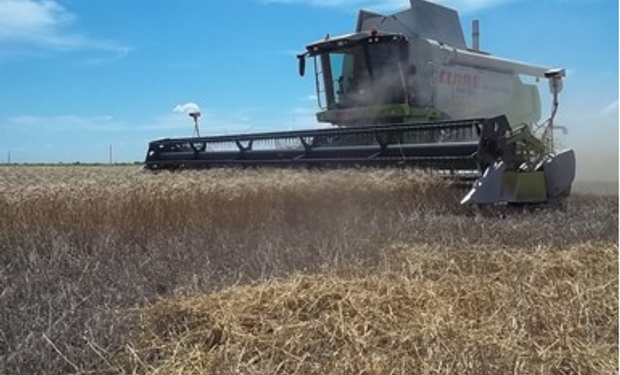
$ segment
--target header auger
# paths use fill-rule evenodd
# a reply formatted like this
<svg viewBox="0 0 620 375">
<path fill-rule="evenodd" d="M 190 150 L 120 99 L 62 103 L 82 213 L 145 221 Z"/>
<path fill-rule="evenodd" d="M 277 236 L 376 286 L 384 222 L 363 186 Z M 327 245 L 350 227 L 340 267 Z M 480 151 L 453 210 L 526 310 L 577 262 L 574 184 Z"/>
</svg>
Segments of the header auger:
<svg viewBox="0 0 620 375">
<path fill-rule="evenodd" d="M 499 58 L 479 50 L 477 22 L 474 26 L 474 48 L 467 48 L 457 11 L 422 0 L 411 0 L 410 9 L 387 16 L 360 10 L 355 33 L 325 39 L 308 45 L 305 52 L 299 55 L 299 74 L 305 75 L 307 60 L 312 59 L 319 107 L 317 121 L 332 124 L 334 128 L 324 129 L 158 140 L 150 143 L 145 164 L 150 169 L 209 168 L 217 167 L 254 166 L 302 167 L 409 166 L 440 171 L 442 175 L 470 181 L 471 189 L 462 202 L 482 204 L 507 203 L 541 203 L 559 200 L 569 195 L 575 172 L 575 156 L 572 150 L 556 152 L 553 140 L 554 120 L 565 71 Z M 551 115 L 542 123 L 537 85 L 522 83 L 521 75 L 548 80 L 553 97 Z"/>
</svg>

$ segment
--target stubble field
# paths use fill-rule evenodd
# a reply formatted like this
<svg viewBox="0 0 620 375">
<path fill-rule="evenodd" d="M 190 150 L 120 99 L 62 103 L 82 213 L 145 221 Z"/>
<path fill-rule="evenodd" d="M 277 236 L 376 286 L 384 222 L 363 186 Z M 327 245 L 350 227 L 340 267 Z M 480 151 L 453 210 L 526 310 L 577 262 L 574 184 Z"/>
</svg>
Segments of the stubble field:
<svg viewBox="0 0 620 375">
<path fill-rule="evenodd" d="M 563 207 L 482 209 L 458 206 L 459 193 L 446 182 L 420 172 L 395 170 L 294 171 L 288 170 L 226 170 L 149 174 L 132 167 L 0 167 L 0 374 L 440 374 L 605 374 L 618 373 L 618 196 L 573 195 Z"/>
</svg>

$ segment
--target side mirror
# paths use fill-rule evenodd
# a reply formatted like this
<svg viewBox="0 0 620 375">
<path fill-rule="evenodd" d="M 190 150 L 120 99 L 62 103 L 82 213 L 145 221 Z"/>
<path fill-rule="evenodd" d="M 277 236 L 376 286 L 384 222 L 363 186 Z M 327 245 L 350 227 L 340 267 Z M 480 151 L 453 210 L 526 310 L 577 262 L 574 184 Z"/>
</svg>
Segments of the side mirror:
<svg viewBox="0 0 620 375">
<path fill-rule="evenodd" d="M 305 74 L 306 62 L 306 54 L 299 54 L 301 55 L 297 55 L 299 62 L 299 74 L 302 78 Z"/>
</svg>

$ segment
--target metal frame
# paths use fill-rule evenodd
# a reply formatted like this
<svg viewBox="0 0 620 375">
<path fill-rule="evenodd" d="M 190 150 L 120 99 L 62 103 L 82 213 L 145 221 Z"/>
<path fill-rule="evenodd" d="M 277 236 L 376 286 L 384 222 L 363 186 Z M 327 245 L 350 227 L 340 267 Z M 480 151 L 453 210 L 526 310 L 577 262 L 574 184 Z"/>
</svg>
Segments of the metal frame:
<svg viewBox="0 0 620 375">
<path fill-rule="evenodd" d="M 412 166 L 450 172 L 479 170 L 479 155 L 489 155 L 482 150 L 494 145 L 493 151 L 497 153 L 497 145 L 506 143 L 498 141 L 507 134 L 494 130 L 498 119 L 472 119 L 469 120 L 420 123 L 375 126 L 245 134 L 157 140 L 150 143 L 145 162 L 146 167 L 150 169 L 208 168 L 238 166 L 243 167 L 271 166 L 286 167 L 334 167 L 357 166 Z"/>
</svg>

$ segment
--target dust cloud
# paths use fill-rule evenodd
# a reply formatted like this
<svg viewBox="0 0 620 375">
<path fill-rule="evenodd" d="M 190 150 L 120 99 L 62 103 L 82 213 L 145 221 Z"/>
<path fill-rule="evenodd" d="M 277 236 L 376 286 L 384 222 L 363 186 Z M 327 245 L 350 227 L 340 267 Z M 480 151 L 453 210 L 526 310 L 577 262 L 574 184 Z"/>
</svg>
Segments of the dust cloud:
<svg viewBox="0 0 620 375">
<path fill-rule="evenodd" d="M 577 159 L 577 169 L 576 178 L 577 182 L 597 182 L 618 184 L 619 176 L 619 129 L 618 106 L 617 105 L 607 107 L 596 115 L 579 114 L 567 112 L 558 120 L 559 124 L 565 126 L 568 130 L 568 135 L 564 136 L 560 135 L 556 138 L 558 148 L 574 148 Z"/>
</svg>

